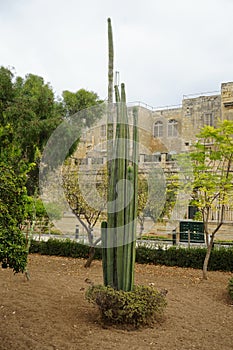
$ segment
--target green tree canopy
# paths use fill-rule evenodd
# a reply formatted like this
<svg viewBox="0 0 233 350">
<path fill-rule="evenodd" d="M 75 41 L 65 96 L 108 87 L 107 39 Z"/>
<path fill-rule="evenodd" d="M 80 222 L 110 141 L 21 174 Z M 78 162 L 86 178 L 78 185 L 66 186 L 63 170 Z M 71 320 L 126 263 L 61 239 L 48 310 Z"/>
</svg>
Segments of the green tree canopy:
<svg viewBox="0 0 233 350">
<path fill-rule="evenodd" d="M 91 91 L 88 91 L 84 89 L 81 89 L 76 92 L 72 92 L 65 90 L 62 94 L 63 100 L 63 104 L 65 112 L 66 117 L 71 116 L 83 110 L 87 110 L 79 115 L 82 120 L 80 120 L 80 125 L 90 127 L 101 115 L 101 109 L 92 109 L 91 107 L 97 106 L 103 102 L 99 98 L 97 94 Z"/>
<path fill-rule="evenodd" d="M 14 165 L 23 160 L 26 164 L 35 163 L 35 165 L 28 175 L 27 186 L 30 195 L 32 196 L 38 184 L 38 170 L 41 154 L 51 134 L 64 119 L 80 111 L 93 106 L 100 105 L 100 101 L 96 93 L 81 89 L 74 93 L 67 91 L 63 91 L 63 98 L 55 98 L 53 90 L 49 83 L 45 83 L 42 77 L 32 74 L 27 74 L 25 78 L 15 75 L 13 70 L 4 67 L 0 67 L 0 145 L 1 159 L 5 158 L 5 161 L 14 161 Z M 80 113 L 80 132 L 83 125 L 90 126 L 101 114 L 100 108 L 98 111 L 92 110 L 87 113 Z M 6 149 L 6 145 L 11 145 L 11 156 L 14 152 L 14 157 L 9 157 L 9 149 Z M 77 143 L 72 147 L 71 154 L 77 145 Z"/>
</svg>

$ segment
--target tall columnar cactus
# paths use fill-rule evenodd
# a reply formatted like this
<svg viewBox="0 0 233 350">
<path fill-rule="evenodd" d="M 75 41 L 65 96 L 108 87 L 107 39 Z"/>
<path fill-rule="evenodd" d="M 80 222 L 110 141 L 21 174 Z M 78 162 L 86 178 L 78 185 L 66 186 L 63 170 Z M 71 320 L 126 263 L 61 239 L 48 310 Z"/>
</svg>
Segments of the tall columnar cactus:
<svg viewBox="0 0 233 350">
<path fill-rule="evenodd" d="M 103 222 L 101 229 L 103 249 L 103 266 L 104 284 L 109 285 L 118 290 L 123 290 L 128 291 L 132 290 L 134 283 L 134 272 L 135 252 L 136 230 L 137 194 L 137 180 L 138 142 L 137 119 L 137 108 L 133 112 L 133 124 L 131 132 L 132 135 L 130 140 L 130 134 L 126 103 L 125 89 L 124 84 L 121 84 L 121 94 L 117 86 L 115 86 L 116 105 L 117 115 L 115 124 L 112 115 L 113 108 L 109 108 L 108 117 L 108 157 L 108 217 L 107 222 Z M 111 22 L 108 18 L 109 48 L 109 58 L 110 62 L 109 69 L 113 70 L 113 51 Z M 109 79 L 112 79 L 112 75 L 109 71 Z M 109 82 L 109 87 L 111 86 L 111 82 Z"/>
<path fill-rule="evenodd" d="M 102 223 L 103 262 L 104 284 L 109 285 L 118 290 L 122 289 L 126 291 L 132 290 L 134 282 L 135 243 L 136 239 L 136 223 L 137 201 L 137 169 L 138 147 L 137 120 L 137 110 L 134 110 L 133 117 L 133 140 L 130 140 L 130 136 L 125 98 L 124 84 L 121 85 L 121 102 L 119 98 L 118 88 L 116 86 L 117 106 L 117 118 L 115 136 L 113 143 L 113 155 L 110 168 L 108 190 L 108 221 Z M 128 151 L 132 149 L 131 155 Z"/>
</svg>

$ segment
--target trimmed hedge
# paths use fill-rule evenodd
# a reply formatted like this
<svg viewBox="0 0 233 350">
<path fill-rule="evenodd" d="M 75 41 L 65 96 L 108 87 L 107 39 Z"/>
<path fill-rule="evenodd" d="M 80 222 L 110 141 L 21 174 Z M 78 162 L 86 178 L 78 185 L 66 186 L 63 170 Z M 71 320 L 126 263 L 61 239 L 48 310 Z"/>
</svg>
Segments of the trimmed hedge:
<svg viewBox="0 0 233 350">
<path fill-rule="evenodd" d="M 77 258 L 84 258 L 84 259 L 88 258 L 89 252 L 89 247 L 86 245 L 81 244 L 76 242 L 69 239 L 64 240 L 54 239 L 52 238 L 47 241 L 34 241 L 34 239 L 31 243 L 30 249 L 30 253 L 39 253 L 43 255 L 51 255 L 68 257 Z M 97 247 L 95 254 L 95 259 L 101 259 L 101 249 Z"/>
<path fill-rule="evenodd" d="M 198 269 L 202 269 L 203 264 L 206 253 L 206 248 L 191 248 L 171 247 L 164 250 L 160 248 L 158 249 L 153 249 L 145 247 L 138 247 L 136 250 L 136 262 L 143 264 L 151 264 L 171 266 L 188 267 Z M 39 253 L 45 255 L 53 255 L 77 258 L 82 258 L 87 259 L 89 254 L 89 247 L 87 246 L 68 239 L 64 240 L 50 239 L 46 242 L 42 241 L 41 242 L 35 241 L 31 241 L 30 253 Z M 216 248 L 212 250 L 209 263 L 208 270 L 233 271 L 233 248 Z M 95 259 L 101 259 L 102 255 L 101 248 L 95 248 Z"/>
<path fill-rule="evenodd" d="M 144 263 L 157 264 L 169 266 L 188 267 L 198 269 L 202 269 L 206 253 L 206 248 L 191 248 L 171 247 L 165 250 L 159 249 L 154 249 L 143 247 L 138 247 L 136 251 L 136 261 L 139 263 Z M 233 248 L 221 248 L 217 249 L 212 250 L 209 262 L 208 269 L 214 271 L 218 270 L 223 271 L 233 271 Z"/>
</svg>

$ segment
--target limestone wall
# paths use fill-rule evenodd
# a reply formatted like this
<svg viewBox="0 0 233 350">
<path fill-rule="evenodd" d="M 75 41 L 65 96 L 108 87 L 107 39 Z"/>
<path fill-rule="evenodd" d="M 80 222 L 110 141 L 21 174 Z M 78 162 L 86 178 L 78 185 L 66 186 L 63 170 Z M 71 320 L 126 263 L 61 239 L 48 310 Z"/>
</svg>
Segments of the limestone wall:
<svg viewBox="0 0 233 350">
<path fill-rule="evenodd" d="M 227 83 L 223 83 L 221 86 L 221 119 L 233 120 L 233 82 L 229 82 Z"/>
</svg>

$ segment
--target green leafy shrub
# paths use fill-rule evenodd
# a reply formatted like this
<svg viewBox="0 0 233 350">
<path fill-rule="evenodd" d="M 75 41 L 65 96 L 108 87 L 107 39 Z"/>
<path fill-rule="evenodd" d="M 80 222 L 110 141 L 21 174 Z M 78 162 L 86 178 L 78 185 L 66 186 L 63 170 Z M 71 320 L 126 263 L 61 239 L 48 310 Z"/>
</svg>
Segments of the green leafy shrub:
<svg viewBox="0 0 233 350">
<path fill-rule="evenodd" d="M 97 285 L 98 286 L 91 286 L 86 293 L 86 297 L 88 301 L 97 305 L 99 309 L 102 321 L 106 324 L 113 324 L 131 326 L 135 328 L 142 326 L 151 325 L 162 316 L 167 303 L 165 297 L 166 293 L 160 292 L 153 288 L 148 286 L 134 286 L 133 290 L 128 292 L 121 290 L 117 291 L 112 288 L 113 287 Z"/>
<path fill-rule="evenodd" d="M 15 273 L 24 272 L 26 268 L 27 262 L 27 257 L 28 253 L 27 244 L 25 237 L 20 231 L 19 229 L 14 226 L 10 226 L 7 228 L 0 228 L 0 262 L 2 262 L 2 268 L 12 268 Z"/>
<path fill-rule="evenodd" d="M 233 278 L 231 278 L 228 283 L 228 291 L 231 298 L 233 301 Z"/>
<path fill-rule="evenodd" d="M 23 223 L 25 216 L 25 207 L 27 200 L 27 193 L 25 185 L 26 183 L 26 171 L 19 168 L 17 172 L 14 167 L 7 163 L 0 162 L 0 262 L 3 268 L 12 268 L 14 272 L 22 272 L 26 269 L 28 252 L 26 239 L 18 227 Z"/>
</svg>

